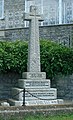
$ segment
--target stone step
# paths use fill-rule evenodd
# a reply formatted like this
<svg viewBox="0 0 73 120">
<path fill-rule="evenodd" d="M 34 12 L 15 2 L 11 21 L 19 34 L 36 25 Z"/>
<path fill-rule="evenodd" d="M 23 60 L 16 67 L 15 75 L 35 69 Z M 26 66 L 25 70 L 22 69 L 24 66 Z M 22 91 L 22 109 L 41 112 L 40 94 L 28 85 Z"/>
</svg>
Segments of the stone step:
<svg viewBox="0 0 73 120">
<path fill-rule="evenodd" d="M 50 105 L 63 104 L 63 100 L 61 99 L 57 99 L 53 100 L 37 100 L 31 101 L 33 100 L 29 101 L 25 101 L 25 105 L 27 106 L 31 106 L 42 105 Z"/>
<path fill-rule="evenodd" d="M 53 100 L 37 100 L 25 101 L 25 106 L 36 106 L 41 105 L 39 106 L 46 105 L 54 105 L 59 104 L 57 105 L 61 104 L 60 105 L 64 104 L 64 101 L 61 99 L 57 99 Z M 17 106 L 18 107 L 19 106 L 23 106 L 24 102 L 23 104 L 23 101 L 17 101 L 13 99 L 9 99 L 8 102 L 10 105 L 11 106 Z"/>
<path fill-rule="evenodd" d="M 8 102 L 10 105 L 11 106 L 22 106 L 23 105 L 23 101 L 18 101 L 13 99 L 9 99 Z"/>
<path fill-rule="evenodd" d="M 38 99 L 36 98 L 41 99 L 56 99 L 57 97 L 57 89 L 53 88 L 47 89 L 29 89 L 31 90 L 25 89 L 25 94 L 24 94 L 23 90 L 24 92 L 24 89 L 14 88 L 12 90 L 12 98 L 17 100 L 22 101 L 24 100 L 24 95 L 25 97 L 26 100 L 29 100 Z"/>
<path fill-rule="evenodd" d="M 46 73 L 44 72 L 23 72 L 22 74 L 22 78 L 27 79 L 41 79 L 39 80 L 43 79 L 46 79 Z"/>
<path fill-rule="evenodd" d="M 26 100 L 30 100 L 33 99 L 31 100 L 39 98 L 37 99 L 57 99 L 57 89 L 53 88 L 51 88 L 49 89 L 45 90 L 47 89 L 42 90 L 44 89 L 39 90 L 41 89 L 34 90 L 36 89 L 32 90 L 31 88 L 29 91 L 26 89 L 25 90 L 25 98 Z"/>
<path fill-rule="evenodd" d="M 49 88 L 50 88 L 50 80 L 49 79 L 45 79 L 41 80 L 40 79 L 38 80 L 34 80 L 30 79 L 32 80 L 26 79 L 19 79 L 18 82 L 19 87 L 22 88 L 31 88 L 29 89 L 33 88 L 37 89 L 35 88 L 46 88 L 44 89 Z"/>
<path fill-rule="evenodd" d="M 20 101 L 23 101 L 23 89 L 17 88 L 12 88 L 12 98 Z"/>
</svg>

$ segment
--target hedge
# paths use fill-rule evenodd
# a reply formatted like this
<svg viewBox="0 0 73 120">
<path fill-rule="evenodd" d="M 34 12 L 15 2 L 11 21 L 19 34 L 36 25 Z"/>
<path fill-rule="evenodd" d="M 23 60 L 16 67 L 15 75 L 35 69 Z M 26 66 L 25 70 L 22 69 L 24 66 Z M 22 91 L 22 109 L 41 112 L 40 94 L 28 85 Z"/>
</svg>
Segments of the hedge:
<svg viewBox="0 0 73 120">
<path fill-rule="evenodd" d="M 27 71 L 26 67 L 27 69 L 27 63 L 26 65 L 27 61 L 27 43 L 25 42 L 15 41 L 17 42 L 11 42 L 5 41 L 7 42 L 0 42 L 0 72 L 4 72 L 2 73 L 7 72 L 14 72 L 21 73 L 23 71 Z"/>
<path fill-rule="evenodd" d="M 69 48 L 61 45 L 59 45 L 53 42 L 47 41 L 42 41 L 41 46 L 41 61 L 42 71 L 45 71 L 47 73 L 47 77 L 50 78 L 52 78 L 57 75 L 71 75 L 73 72 L 73 48 Z"/>
<path fill-rule="evenodd" d="M 56 43 L 44 40 L 40 42 L 41 59 L 41 70 L 47 73 L 47 78 L 52 78 L 56 75 L 61 74 L 65 75 L 72 74 L 73 72 L 73 48 L 68 48 L 61 45 L 56 44 Z M 2 42 L 4 41 L 0 41 L 0 72 L 4 73 L 7 72 L 15 72 L 19 73 L 26 72 L 27 70 L 27 60 L 28 48 L 27 50 L 28 46 L 28 43 L 23 41 L 7 42 L 9 41 Z"/>
</svg>

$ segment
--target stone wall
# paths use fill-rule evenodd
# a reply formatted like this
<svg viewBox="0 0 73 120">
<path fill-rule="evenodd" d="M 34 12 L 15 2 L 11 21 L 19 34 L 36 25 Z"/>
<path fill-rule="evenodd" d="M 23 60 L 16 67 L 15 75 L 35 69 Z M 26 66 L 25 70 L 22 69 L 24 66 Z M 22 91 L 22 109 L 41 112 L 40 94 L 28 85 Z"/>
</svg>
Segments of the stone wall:
<svg viewBox="0 0 73 120">
<path fill-rule="evenodd" d="M 73 43 L 72 44 L 73 34 L 73 24 L 66 24 L 64 25 L 59 25 L 45 26 L 40 26 L 39 30 L 40 32 L 40 39 L 49 39 L 64 45 L 66 45 L 70 47 Z M 8 40 L 12 41 L 19 40 L 29 40 L 29 28 L 13 28 L 11 29 L 2 29 L 0 30 L 0 40 Z M 4 31 L 4 36 L 1 36 L 2 35 L 3 35 L 2 31 L 3 33 Z"/>
<path fill-rule="evenodd" d="M 58 76 L 55 78 L 56 79 L 52 81 L 52 87 L 56 87 L 58 91 L 57 90 L 58 94 L 58 98 L 61 98 L 65 100 L 73 100 L 73 73 L 72 75 L 64 76 Z"/>
<path fill-rule="evenodd" d="M 29 28 L 24 28 L 25 24 L 23 17 L 23 15 L 25 8 L 25 0 L 19 0 L 19 3 L 17 0 L 11 1 L 13 0 L 5 0 L 4 3 L 4 18 L 2 19 L 0 19 L 0 40 L 18 40 L 16 39 L 25 40 L 29 40 Z M 40 27 L 40 39 L 50 39 L 58 42 L 59 43 L 69 46 L 73 45 L 72 44 L 73 28 L 73 24 L 63 24 L 65 25 L 60 25 L 44 26 Z"/>
<path fill-rule="evenodd" d="M 6 73 L 4 74 L 0 74 L 0 100 L 5 100 L 9 98 L 12 98 L 11 94 L 12 88 L 17 86 L 18 82 L 18 80 L 20 77 L 20 75 L 16 73 Z"/>
<path fill-rule="evenodd" d="M 23 27 L 24 26 L 24 22 L 22 17 L 24 12 L 25 6 L 25 0 L 18 0 L 20 1 L 14 0 L 4 0 L 4 15 L 3 19 L 0 19 L 0 29 L 13 28 L 19 27 Z"/>
</svg>

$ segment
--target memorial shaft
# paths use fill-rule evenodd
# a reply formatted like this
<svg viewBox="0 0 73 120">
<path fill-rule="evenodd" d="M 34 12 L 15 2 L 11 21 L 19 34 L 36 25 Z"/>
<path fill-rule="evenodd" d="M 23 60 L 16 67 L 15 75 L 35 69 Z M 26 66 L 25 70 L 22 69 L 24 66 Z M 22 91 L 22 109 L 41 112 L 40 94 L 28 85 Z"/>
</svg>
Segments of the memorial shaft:
<svg viewBox="0 0 73 120">
<path fill-rule="evenodd" d="M 30 29 L 30 39 L 28 47 L 28 72 L 40 72 L 40 51 L 39 38 L 39 29 L 38 20 L 35 15 L 34 18 L 31 20 L 29 25 Z"/>
<path fill-rule="evenodd" d="M 28 14 L 25 13 L 25 20 L 28 20 L 29 22 L 30 37 L 30 40 L 28 44 L 28 58 L 27 71 L 30 72 L 40 72 L 41 71 L 40 64 L 40 51 L 39 36 L 39 21 L 41 20 L 41 16 L 37 14 L 37 10 L 36 6 L 30 6 L 30 13 Z"/>
</svg>

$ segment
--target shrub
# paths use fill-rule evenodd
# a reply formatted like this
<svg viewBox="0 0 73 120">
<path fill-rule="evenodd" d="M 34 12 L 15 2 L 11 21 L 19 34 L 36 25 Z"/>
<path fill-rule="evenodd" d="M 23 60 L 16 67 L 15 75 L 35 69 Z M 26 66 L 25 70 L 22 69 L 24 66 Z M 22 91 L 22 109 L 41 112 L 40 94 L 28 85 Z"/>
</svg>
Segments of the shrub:
<svg viewBox="0 0 73 120">
<path fill-rule="evenodd" d="M 56 75 L 61 74 L 65 75 L 72 74 L 73 72 L 73 50 L 72 48 L 68 48 L 61 45 L 59 45 L 53 42 L 47 41 L 42 41 L 40 42 L 41 58 L 41 67 L 42 71 L 46 72 L 47 74 L 47 78 L 52 78 Z M 8 42 L 9 41 L 3 42 L 1 40 L 0 45 L 0 72 L 15 72 L 22 73 L 23 71 L 26 72 L 27 70 L 27 54 L 28 52 L 27 45 L 28 47 L 27 42 L 22 41 Z"/>
<path fill-rule="evenodd" d="M 26 68 L 27 59 L 27 43 L 25 42 L 15 41 L 17 42 L 11 42 L 5 41 L 7 42 L 0 42 L 0 72 L 19 72 L 19 73 L 23 71 L 27 71 L 27 68 L 26 70 L 27 67 Z"/>
<path fill-rule="evenodd" d="M 41 67 L 43 72 L 44 70 L 47 74 L 47 77 L 50 78 L 52 78 L 56 75 L 61 74 L 65 75 L 72 74 L 73 70 L 73 61 L 72 63 L 73 59 L 73 49 L 71 48 L 66 47 L 61 45 L 59 45 L 53 42 L 47 41 L 41 41 Z"/>
</svg>

